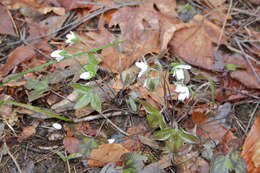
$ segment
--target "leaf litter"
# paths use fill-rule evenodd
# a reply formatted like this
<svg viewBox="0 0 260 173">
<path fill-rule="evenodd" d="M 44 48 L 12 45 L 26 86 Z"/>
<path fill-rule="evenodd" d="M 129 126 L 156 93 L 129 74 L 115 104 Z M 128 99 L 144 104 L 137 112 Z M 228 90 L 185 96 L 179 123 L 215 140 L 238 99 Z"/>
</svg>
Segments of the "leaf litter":
<svg viewBox="0 0 260 173">
<path fill-rule="evenodd" d="M 49 1 L 29 1 L 3 0 L 0 10 L 0 17 L 4 21 L 0 30 L 0 53 L 6 57 L 0 67 L 1 80 L 7 81 L 18 73 L 29 70 L 9 83 L 1 84 L 1 120 L 0 124 L 4 124 L 0 139 L 5 139 L 11 151 L 15 151 L 9 141 L 15 135 L 17 144 L 35 144 L 29 147 L 29 152 L 34 151 L 47 152 L 40 149 L 44 145 L 48 145 L 47 153 L 55 153 L 51 158 L 68 163 L 68 170 L 76 161 L 81 167 L 76 171 L 80 172 L 86 167 L 99 167 L 98 171 L 110 173 L 115 172 L 173 172 L 177 170 L 181 172 L 204 172 L 215 171 L 255 172 L 259 171 L 259 141 L 254 137 L 258 135 L 257 126 L 258 117 L 250 127 L 258 110 L 260 69 L 258 58 L 259 54 L 257 8 L 251 4 L 260 4 L 256 1 L 237 2 L 218 0 L 188 1 L 160 0 L 128 2 L 108 0 L 86 2 L 61 0 Z M 122 42 L 94 52 L 93 56 L 98 65 L 91 66 L 90 54 L 85 54 L 46 65 L 36 71 L 30 69 L 49 62 L 51 52 L 55 50 L 65 50 L 69 55 L 90 51 L 98 47 L 110 44 L 116 41 Z M 46 121 L 62 124 L 66 132 L 58 138 L 50 138 L 54 131 L 39 125 Z M 192 69 L 183 71 L 183 78 L 178 78 L 171 64 L 184 65 L 191 65 Z M 77 42 L 66 44 L 64 36 L 71 31 L 81 39 Z M 255 106 L 250 115 L 236 112 L 237 106 Z M 176 88 L 181 85 L 188 90 L 187 99 L 179 99 L 180 92 Z M 80 78 L 85 69 L 95 73 L 93 78 Z M 143 71 L 136 66 L 136 62 L 147 63 L 147 68 Z M 57 145 L 66 148 L 61 151 L 54 151 Z M 46 114 L 57 119 L 47 119 L 41 115 Z M 37 162 L 33 163 L 32 169 L 38 169 Z M 76 82 L 80 83 L 82 88 L 74 87 Z M 18 170 L 22 160 L 15 163 Z M 102 8 L 112 8 L 101 13 Z M 65 125 L 63 121 L 75 121 Z M 92 122 L 84 123 L 85 117 Z M 19 41 L 13 41 L 10 37 L 14 37 Z M 36 116 L 42 121 L 34 121 Z M 92 16 L 86 21 L 85 16 Z M 234 141 L 242 141 L 235 145 Z M 52 172 L 58 172 L 53 167 Z M 242 148 L 241 159 L 239 152 Z M 247 135 L 244 143 L 242 139 Z M 239 164 L 240 168 L 233 165 Z M 91 88 L 88 92 L 85 88 Z"/>
</svg>

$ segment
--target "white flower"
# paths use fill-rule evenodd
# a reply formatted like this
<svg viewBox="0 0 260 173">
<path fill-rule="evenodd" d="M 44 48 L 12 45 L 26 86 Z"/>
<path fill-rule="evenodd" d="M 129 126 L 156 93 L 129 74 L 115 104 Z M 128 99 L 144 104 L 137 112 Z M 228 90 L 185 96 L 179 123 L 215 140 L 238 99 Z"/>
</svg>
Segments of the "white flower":
<svg viewBox="0 0 260 173">
<path fill-rule="evenodd" d="M 146 79 L 143 85 L 143 87 L 149 89 L 148 83 L 148 79 Z"/>
<path fill-rule="evenodd" d="M 61 124 L 57 123 L 53 123 L 52 125 L 55 129 L 59 130 L 63 128 L 62 127 Z"/>
<path fill-rule="evenodd" d="M 70 33 L 66 35 L 66 39 L 67 38 L 65 42 L 69 44 L 73 44 L 79 41 L 79 39 L 74 32 L 71 31 Z"/>
<path fill-rule="evenodd" d="M 67 53 L 63 50 L 56 50 L 52 52 L 50 56 L 56 59 L 58 62 L 62 60 L 63 58 L 64 60 L 64 54 L 65 54 Z"/>
<path fill-rule="evenodd" d="M 115 139 L 113 138 L 109 139 L 108 138 L 108 143 L 111 144 L 115 142 Z"/>
<path fill-rule="evenodd" d="M 92 76 L 90 72 L 84 72 L 80 75 L 80 79 L 82 79 L 87 80 L 91 78 Z"/>
<path fill-rule="evenodd" d="M 183 80 L 184 78 L 184 70 L 182 69 L 191 69 L 191 66 L 189 65 L 178 65 L 174 67 L 173 68 L 173 77 L 177 76 L 176 77 L 176 79 L 179 80 Z"/>
<path fill-rule="evenodd" d="M 175 90 L 178 94 L 179 92 L 178 99 L 178 100 L 183 101 L 187 98 L 189 98 L 190 97 L 189 88 L 186 86 L 182 84 L 176 84 L 176 89 Z"/>
<path fill-rule="evenodd" d="M 142 69 L 141 70 L 138 75 L 138 79 L 139 78 L 148 71 L 149 67 L 149 65 L 145 62 L 141 62 L 143 61 L 139 62 L 136 62 L 135 64 L 138 68 Z"/>
</svg>

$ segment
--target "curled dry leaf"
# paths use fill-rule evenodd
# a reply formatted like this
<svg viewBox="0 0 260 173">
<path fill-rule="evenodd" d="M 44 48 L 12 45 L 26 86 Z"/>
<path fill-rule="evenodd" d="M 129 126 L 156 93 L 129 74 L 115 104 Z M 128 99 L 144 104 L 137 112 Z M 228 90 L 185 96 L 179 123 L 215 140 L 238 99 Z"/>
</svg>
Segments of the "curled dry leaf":
<svg viewBox="0 0 260 173">
<path fill-rule="evenodd" d="M 0 67 L 0 77 L 6 76 L 13 68 L 19 64 L 32 58 L 35 56 L 35 52 L 34 51 L 31 47 L 27 46 L 20 46 L 12 51 L 8 56 L 8 60 L 7 61 L 4 65 Z"/>
<path fill-rule="evenodd" d="M 251 172 L 255 173 L 259 172 L 260 168 L 258 163 L 258 153 L 260 134 L 260 111 L 252 127 L 246 138 L 244 143 L 243 148 L 241 155 L 242 158 L 245 159 L 245 160 L 247 164 L 247 171 L 251 173 Z"/>
<path fill-rule="evenodd" d="M 93 149 L 90 154 L 90 158 L 92 158 L 88 161 L 88 165 L 92 167 L 101 167 L 111 162 L 118 164 L 116 165 L 120 164 L 120 157 L 125 153 L 129 152 L 128 150 L 124 148 L 121 144 L 111 143 L 113 144 L 106 144 L 100 145 L 97 149 Z"/>
<path fill-rule="evenodd" d="M 10 17 L 11 14 L 11 12 L 9 16 L 8 11 L 6 7 L 0 4 L 0 22 L 1 20 L 0 25 L 0 34 L 5 34 L 9 35 L 16 36 L 16 34 L 13 28 L 13 26 L 12 21 Z"/>
</svg>

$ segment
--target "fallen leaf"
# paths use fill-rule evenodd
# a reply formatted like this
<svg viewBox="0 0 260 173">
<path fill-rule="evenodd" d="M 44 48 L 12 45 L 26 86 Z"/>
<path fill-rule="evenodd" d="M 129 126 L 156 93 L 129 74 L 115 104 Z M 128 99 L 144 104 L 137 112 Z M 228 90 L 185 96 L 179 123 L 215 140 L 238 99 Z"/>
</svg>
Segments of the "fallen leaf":
<svg viewBox="0 0 260 173">
<path fill-rule="evenodd" d="M 180 29 L 175 32 L 172 39 L 169 44 L 170 48 L 170 52 L 174 55 L 179 56 L 185 61 L 193 65 L 201 67 L 208 70 L 212 70 L 213 69 L 218 71 L 218 69 L 214 68 L 215 61 L 214 52 L 214 43 L 217 43 L 220 35 L 221 30 L 218 26 L 206 20 L 203 16 L 197 15 L 193 17 L 193 20 L 189 24 L 184 26 Z M 222 37 L 221 43 L 225 43 L 225 36 Z"/>
<path fill-rule="evenodd" d="M 66 150 L 67 151 L 71 154 L 74 153 L 78 153 L 80 148 L 81 141 L 78 139 L 74 137 L 68 137 L 68 136 L 63 139 L 63 144 Z"/>
<path fill-rule="evenodd" d="M 35 52 L 34 51 L 31 47 L 27 46 L 20 46 L 12 51 L 8 56 L 7 62 L 2 66 L 0 68 L 0 77 L 6 76 L 9 72 L 11 70 L 16 66 L 19 64 L 32 58 L 35 56 Z"/>
<path fill-rule="evenodd" d="M 100 145 L 97 149 L 93 149 L 90 154 L 90 157 L 88 158 L 92 158 L 88 161 L 88 165 L 91 167 L 101 167 L 105 165 L 110 162 L 112 162 L 118 164 L 120 163 L 120 157 L 125 153 L 129 152 L 128 150 L 124 148 L 121 144 L 111 143 L 113 144 L 106 144 Z"/>
<path fill-rule="evenodd" d="M 260 170 L 259 165 L 257 168 L 253 162 L 253 155 L 255 156 L 255 160 L 254 161 L 256 161 L 256 159 L 257 153 L 255 152 L 259 143 L 256 147 L 256 145 L 260 138 L 260 112 L 259 112 L 257 117 L 247 136 L 243 145 L 242 154 L 241 152 L 241 157 L 244 158 L 247 163 L 247 171 L 251 173 L 251 172 L 256 173 L 257 170 Z"/>
<path fill-rule="evenodd" d="M 258 89 L 260 89 L 260 84 L 256 79 L 256 77 L 254 73 L 253 72 L 249 72 L 241 70 L 237 70 L 233 72 L 231 72 L 231 77 L 239 81 L 244 84 L 247 88 Z M 260 75 L 260 70 L 257 70 L 257 73 L 259 77 Z"/>
<path fill-rule="evenodd" d="M 12 20 L 9 15 L 8 13 L 8 9 L 4 6 L 0 4 L 0 22 L 1 20 L 0 25 L 0 34 L 5 34 L 9 35 L 16 36 L 16 34 L 13 27 Z M 11 13 L 10 14 L 11 16 Z"/>
<path fill-rule="evenodd" d="M 34 123 L 33 125 L 27 126 L 24 128 L 23 129 L 22 133 L 18 136 L 17 141 L 20 142 L 21 142 L 35 135 L 36 133 L 36 127 L 38 126 L 39 122 L 34 122 Z"/>
<path fill-rule="evenodd" d="M 259 5 L 260 4 L 260 0 L 248 0 L 248 1 L 257 5 Z"/>
<path fill-rule="evenodd" d="M 212 8 L 216 8 L 222 5 L 227 1 L 225 0 L 203 0 L 208 6 Z"/>
<path fill-rule="evenodd" d="M 259 138 L 255 144 L 253 153 L 252 157 L 252 161 L 253 161 L 255 167 L 260 167 L 260 140 Z"/>
<path fill-rule="evenodd" d="M 129 137 L 126 137 L 124 140 L 123 144 L 122 144 L 127 150 L 132 151 L 140 151 L 142 147 L 143 147 L 141 142 L 139 140 L 137 136 L 134 135 L 139 134 L 147 130 L 143 125 L 139 125 L 137 126 L 131 127 L 127 129 L 127 133 L 133 136 Z"/>
</svg>

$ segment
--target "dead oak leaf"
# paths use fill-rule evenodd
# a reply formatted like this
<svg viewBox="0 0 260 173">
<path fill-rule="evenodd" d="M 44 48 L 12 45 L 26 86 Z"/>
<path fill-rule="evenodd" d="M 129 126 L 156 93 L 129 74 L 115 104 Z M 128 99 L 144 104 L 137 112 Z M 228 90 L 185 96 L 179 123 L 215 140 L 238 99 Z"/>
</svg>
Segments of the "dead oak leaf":
<svg viewBox="0 0 260 173">
<path fill-rule="evenodd" d="M 197 66 L 210 70 L 214 69 L 215 60 L 214 55 L 214 43 L 217 43 L 220 35 L 221 29 L 217 26 L 210 22 L 206 20 L 203 16 L 198 15 L 194 16 L 193 20 L 189 23 L 190 25 L 186 25 L 182 28 L 178 30 L 174 33 L 173 37 L 169 44 L 170 51 L 173 55 L 180 56 L 182 59 L 191 64 Z M 221 43 L 225 42 L 225 37 L 222 38 Z"/>
<path fill-rule="evenodd" d="M 16 66 L 21 63 L 30 59 L 34 57 L 32 56 L 35 56 L 35 52 L 34 52 L 33 48 L 32 48 L 28 46 L 20 46 L 12 51 L 8 56 L 7 62 L 2 66 L 0 68 L 0 75 L 1 77 L 6 76 L 9 72 L 10 71 Z"/>
<path fill-rule="evenodd" d="M 93 149 L 90 154 L 90 158 L 92 158 L 88 161 L 88 165 L 91 167 L 101 167 L 111 162 L 118 164 L 120 163 L 120 157 L 125 153 L 129 152 L 128 150 L 124 148 L 121 144 L 111 143 L 113 144 L 106 144 L 100 145 L 97 149 Z"/>
</svg>

